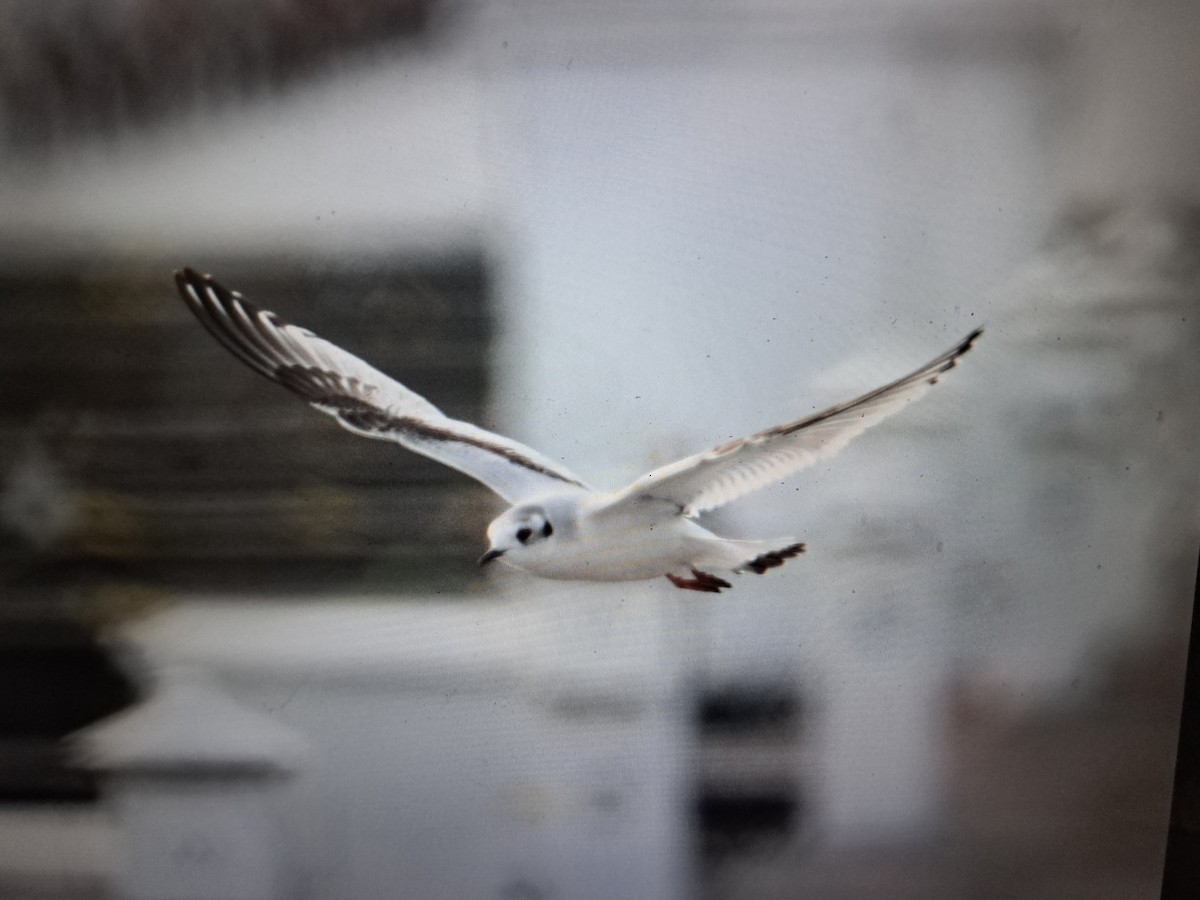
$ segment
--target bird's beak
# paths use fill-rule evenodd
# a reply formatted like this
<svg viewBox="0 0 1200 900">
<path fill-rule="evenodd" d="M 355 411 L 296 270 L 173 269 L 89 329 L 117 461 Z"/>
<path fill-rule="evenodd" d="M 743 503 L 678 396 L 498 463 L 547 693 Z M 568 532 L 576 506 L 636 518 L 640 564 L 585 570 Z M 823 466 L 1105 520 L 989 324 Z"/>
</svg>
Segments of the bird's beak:
<svg viewBox="0 0 1200 900">
<path fill-rule="evenodd" d="M 493 549 L 489 549 L 486 553 L 481 556 L 478 562 L 478 566 L 483 566 L 502 556 L 505 550 Z"/>
</svg>

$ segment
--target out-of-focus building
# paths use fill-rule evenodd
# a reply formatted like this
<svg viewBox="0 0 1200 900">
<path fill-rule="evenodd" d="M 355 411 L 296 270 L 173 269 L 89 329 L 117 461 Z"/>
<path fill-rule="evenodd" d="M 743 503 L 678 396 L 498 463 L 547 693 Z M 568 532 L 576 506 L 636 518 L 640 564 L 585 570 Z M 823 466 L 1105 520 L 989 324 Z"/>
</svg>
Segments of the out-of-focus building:
<svg viewBox="0 0 1200 900">
<path fill-rule="evenodd" d="M 0 810 L 0 885 L 34 896 L 105 896 L 131 857 L 119 805 L 98 804 L 95 776 L 61 757 L 61 736 L 135 698 L 154 704 L 159 674 L 181 663 L 208 674 L 218 698 L 292 731 L 308 751 L 273 808 L 285 896 L 624 897 L 1028 897 L 1157 895 L 1196 541 L 1198 128 L 1181 105 L 1198 88 L 1197 13 L 1169 0 L 1096 9 L 1083 2 L 652 3 L 601 9 L 579 3 L 97 3 L 6 7 L 0 26 L 0 537 L 5 620 L 85 622 L 119 648 L 130 684 L 111 675 L 113 655 L 74 662 L 115 679 L 77 715 L 36 729 L 30 723 L 73 691 L 29 691 L 3 724 L 2 763 L 33 759 Z M 981 344 L 923 403 L 868 434 L 836 459 L 713 517 L 713 527 L 737 534 L 795 534 L 810 545 L 806 557 L 718 598 L 695 598 L 660 584 L 566 585 L 471 571 L 492 498 L 454 473 L 383 444 L 356 440 L 222 355 L 172 294 L 171 269 L 192 264 L 392 373 L 451 413 L 508 432 L 611 487 L 672 458 L 846 398 L 901 374 L 986 323 Z M 163 865 L 220 865 L 188 842 Z M 40 661 L 17 669 L 29 685 L 52 683 Z"/>
</svg>

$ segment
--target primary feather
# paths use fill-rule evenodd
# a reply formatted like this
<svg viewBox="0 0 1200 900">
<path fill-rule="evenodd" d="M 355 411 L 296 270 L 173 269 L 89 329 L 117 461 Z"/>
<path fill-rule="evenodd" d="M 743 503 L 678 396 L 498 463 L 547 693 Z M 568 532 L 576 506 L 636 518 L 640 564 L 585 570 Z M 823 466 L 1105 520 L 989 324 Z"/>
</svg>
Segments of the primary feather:
<svg viewBox="0 0 1200 900">
<path fill-rule="evenodd" d="M 427 400 L 351 354 L 306 329 L 285 322 L 272 312 L 260 309 L 207 276 L 186 267 L 175 274 L 178 289 L 192 311 L 218 342 L 252 369 L 295 392 L 319 410 L 332 416 L 345 428 L 363 436 L 391 440 L 476 478 L 511 503 L 550 490 L 587 489 L 572 473 L 523 444 L 447 416 Z"/>
</svg>

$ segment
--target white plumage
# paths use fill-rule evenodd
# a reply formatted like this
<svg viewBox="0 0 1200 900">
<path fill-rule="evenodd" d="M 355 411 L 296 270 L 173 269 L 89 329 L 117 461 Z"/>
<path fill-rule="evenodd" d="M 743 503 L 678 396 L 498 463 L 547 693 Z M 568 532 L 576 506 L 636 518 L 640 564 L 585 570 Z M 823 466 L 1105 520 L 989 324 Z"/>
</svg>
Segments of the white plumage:
<svg viewBox="0 0 1200 900">
<path fill-rule="evenodd" d="M 617 492 L 595 492 L 562 466 L 518 442 L 444 415 L 433 404 L 341 348 L 252 304 L 205 276 L 185 267 L 174 276 L 184 300 L 219 343 L 253 369 L 293 391 L 358 435 L 394 441 L 476 478 L 513 505 L 488 526 L 489 549 L 480 564 L 496 559 L 539 577 L 615 581 L 665 576 L 681 588 L 715 592 L 731 585 L 706 569 L 761 573 L 804 551 L 804 545 L 791 539 L 737 541 L 719 537 L 695 523 L 694 518 L 837 453 L 857 435 L 920 397 L 969 350 L 983 330 L 978 328 L 950 350 L 910 374 L 846 403 L 721 445 L 651 471 Z"/>
</svg>

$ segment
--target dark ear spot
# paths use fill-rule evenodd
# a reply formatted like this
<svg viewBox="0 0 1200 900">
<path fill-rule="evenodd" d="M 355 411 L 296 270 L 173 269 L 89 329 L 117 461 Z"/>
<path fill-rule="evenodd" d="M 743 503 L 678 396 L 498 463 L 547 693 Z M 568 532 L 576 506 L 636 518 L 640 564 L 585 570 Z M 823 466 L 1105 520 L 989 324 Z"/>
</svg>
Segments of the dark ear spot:
<svg viewBox="0 0 1200 900">
<path fill-rule="evenodd" d="M 553 532 L 553 528 L 550 522 L 546 521 L 542 529 L 542 535 L 547 538 L 551 536 Z"/>
<path fill-rule="evenodd" d="M 523 545 L 532 536 L 532 530 L 528 527 L 522 527 L 516 532 L 516 536 L 519 542 Z"/>
</svg>

